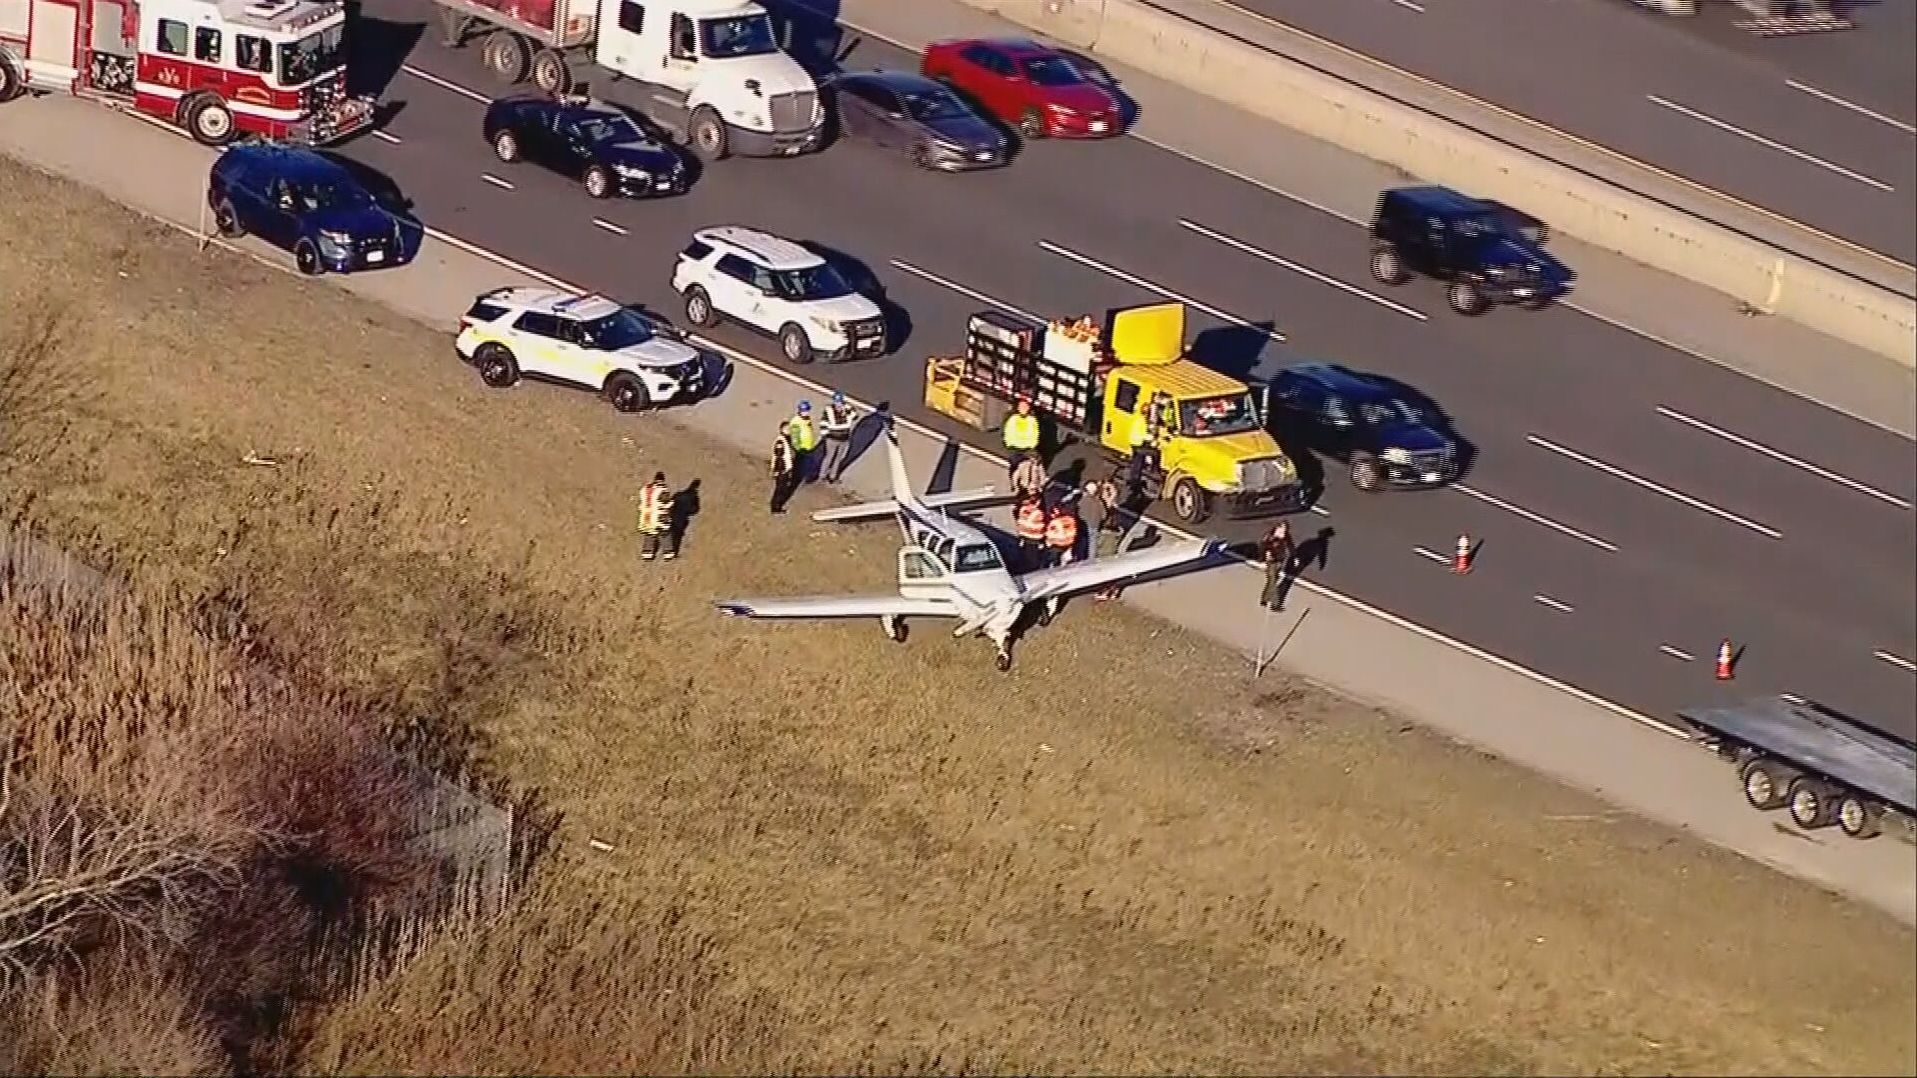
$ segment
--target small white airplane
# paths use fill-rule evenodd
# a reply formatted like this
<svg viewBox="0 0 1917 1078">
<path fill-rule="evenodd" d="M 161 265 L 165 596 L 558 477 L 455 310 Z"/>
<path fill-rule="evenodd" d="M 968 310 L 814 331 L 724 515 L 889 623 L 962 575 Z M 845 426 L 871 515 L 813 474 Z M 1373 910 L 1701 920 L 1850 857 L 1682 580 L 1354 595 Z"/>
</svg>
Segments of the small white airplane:
<svg viewBox="0 0 1917 1078">
<path fill-rule="evenodd" d="M 980 528 L 946 513 L 1001 499 L 993 488 L 926 496 L 914 495 L 894 428 L 888 423 L 885 431 L 894 498 L 814 512 L 814 521 L 835 522 L 896 518 L 904 540 L 897 556 L 899 594 L 720 600 L 715 605 L 728 616 L 773 619 L 879 618 L 889 638 L 900 643 L 906 639 L 905 617 L 958 618 L 954 638 L 983 634 L 997 647 L 996 668 L 1006 672 L 1012 667 L 1010 640 L 1025 607 L 1203 561 L 1220 549 L 1214 541 L 1187 542 L 1012 576 L 995 544 Z"/>
</svg>

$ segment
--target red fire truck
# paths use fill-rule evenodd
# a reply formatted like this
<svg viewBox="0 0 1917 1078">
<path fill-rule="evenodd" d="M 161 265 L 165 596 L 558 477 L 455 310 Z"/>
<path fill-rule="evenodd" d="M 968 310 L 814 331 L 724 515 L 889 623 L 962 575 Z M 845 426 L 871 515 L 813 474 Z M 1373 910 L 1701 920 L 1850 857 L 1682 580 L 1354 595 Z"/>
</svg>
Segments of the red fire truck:
<svg viewBox="0 0 1917 1078">
<path fill-rule="evenodd" d="M 71 93 L 130 108 L 178 125 L 203 144 L 221 146 L 244 134 L 318 145 L 334 141 L 373 123 L 373 101 L 347 95 L 344 58 L 345 10 L 340 0 L 0 0 L 0 102 L 28 91 Z"/>
</svg>

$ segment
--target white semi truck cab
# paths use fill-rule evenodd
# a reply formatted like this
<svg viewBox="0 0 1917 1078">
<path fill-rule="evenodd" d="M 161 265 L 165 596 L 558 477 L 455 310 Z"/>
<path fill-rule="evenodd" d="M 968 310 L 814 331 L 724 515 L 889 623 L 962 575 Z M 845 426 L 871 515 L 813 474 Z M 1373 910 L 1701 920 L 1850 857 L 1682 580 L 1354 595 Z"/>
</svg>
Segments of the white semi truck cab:
<svg viewBox="0 0 1917 1078">
<path fill-rule="evenodd" d="M 530 78 L 540 90 L 558 95 L 574 89 L 573 61 L 586 59 L 614 75 L 643 85 L 624 101 L 682 137 L 703 160 L 716 160 L 734 153 L 750 156 L 792 156 L 820 146 L 826 118 L 817 85 L 802 66 L 783 50 L 770 12 L 752 0 L 440 0 L 445 44 L 458 48 L 471 37 L 482 37 L 484 64 L 508 85 Z"/>
</svg>

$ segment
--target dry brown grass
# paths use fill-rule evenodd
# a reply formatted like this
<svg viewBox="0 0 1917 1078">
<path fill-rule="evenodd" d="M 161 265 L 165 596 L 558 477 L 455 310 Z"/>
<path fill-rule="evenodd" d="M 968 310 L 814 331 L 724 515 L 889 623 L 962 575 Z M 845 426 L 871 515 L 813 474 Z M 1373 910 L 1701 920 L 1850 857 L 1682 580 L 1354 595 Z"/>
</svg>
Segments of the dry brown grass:
<svg viewBox="0 0 1917 1078">
<path fill-rule="evenodd" d="M 95 387 L 71 409 L 61 451 L 22 469 L 12 488 L 65 543 L 165 571 L 184 587 L 238 595 L 269 639 L 322 642 L 308 677 L 472 733 L 485 767 L 541 792 L 562 816 L 555 847 L 508 919 L 455 938 L 304 1027 L 302 1067 L 326 1072 L 1045 1071 L 1908 1073 L 1917 1066 L 1911 933 L 1884 917 L 1829 897 L 1272 673 L 1254 689 L 1211 647 L 1120 610 L 1079 611 L 1024 645 L 1020 678 L 991 678 L 976 647 L 927 632 L 892 650 L 869 625 L 776 631 L 719 622 L 705 603 L 716 593 L 874 584 L 889 543 L 876 531 L 807 539 L 808 525 L 760 514 L 757 464 L 563 391 L 487 392 L 447 358 L 444 337 L 331 291 L 190 248 L 85 196 L 0 163 L 0 185 L 31 193 L 0 208 L 0 308 L 59 294 L 91 317 L 69 324 L 61 362 Z M 704 482 L 705 502 L 681 564 L 642 569 L 628 533 L 634 477 L 655 467 Z M 237 464 L 248 450 L 279 457 L 279 469 Z"/>
</svg>

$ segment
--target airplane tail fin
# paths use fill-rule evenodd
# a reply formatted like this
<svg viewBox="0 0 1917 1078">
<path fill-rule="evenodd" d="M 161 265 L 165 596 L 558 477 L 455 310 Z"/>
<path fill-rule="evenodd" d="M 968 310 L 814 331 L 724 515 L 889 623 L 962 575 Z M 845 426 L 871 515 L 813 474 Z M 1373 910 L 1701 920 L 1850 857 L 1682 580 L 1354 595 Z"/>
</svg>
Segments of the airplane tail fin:
<svg viewBox="0 0 1917 1078">
<path fill-rule="evenodd" d="M 919 504 L 920 500 L 914 491 L 907 471 L 895 424 L 888 421 L 885 427 L 886 444 L 894 501 L 901 506 L 914 506 Z"/>
</svg>

